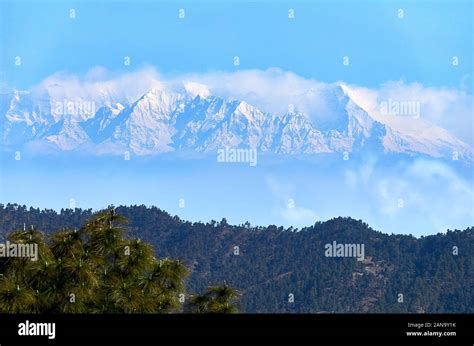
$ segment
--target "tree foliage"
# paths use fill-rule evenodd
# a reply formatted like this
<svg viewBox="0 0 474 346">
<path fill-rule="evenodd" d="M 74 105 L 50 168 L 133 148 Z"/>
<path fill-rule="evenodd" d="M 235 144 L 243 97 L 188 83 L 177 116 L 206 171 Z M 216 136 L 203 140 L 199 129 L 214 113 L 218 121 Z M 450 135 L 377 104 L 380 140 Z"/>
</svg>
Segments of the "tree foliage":
<svg viewBox="0 0 474 346">
<path fill-rule="evenodd" d="M 46 235 L 32 227 L 27 229 L 14 231 L 7 237 L 11 244 L 36 244 L 38 248 L 38 258 L 34 262 L 31 258 L 9 257 L 0 259 L 0 312 L 5 313 L 162 313 L 181 312 L 185 306 L 187 311 L 198 313 L 232 313 L 238 311 L 233 304 L 238 296 L 236 291 L 226 286 L 212 286 L 202 296 L 192 295 L 191 301 L 186 304 L 185 281 L 189 271 L 182 261 L 168 258 L 157 259 L 152 245 L 139 239 L 126 239 L 123 226 L 126 219 L 112 208 L 96 214 L 79 229 L 65 229 Z M 209 302 L 204 310 L 195 306 L 200 299 L 205 299 Z"/>
</svg>

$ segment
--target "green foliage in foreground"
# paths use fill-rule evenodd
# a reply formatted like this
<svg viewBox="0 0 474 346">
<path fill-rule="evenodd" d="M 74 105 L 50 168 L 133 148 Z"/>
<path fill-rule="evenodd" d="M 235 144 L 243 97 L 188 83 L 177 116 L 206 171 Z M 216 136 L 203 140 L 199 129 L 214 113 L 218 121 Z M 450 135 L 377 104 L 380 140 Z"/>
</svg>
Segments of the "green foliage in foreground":
<svg viewBox="0 0 474 346">
<path fill-rule="evenodd" d="M 151 245 L 138 239 L 126 239 L 122 225 L 126 221 L 124 217 L 116 214 L 114 208 L 94 215 L 80 230 L 63 230 L 46 236 L 35 229 L 16 231 L 9 235 L 9 242 L 17 244 L 38 244 L 38 259 L 8 257 L 0 259 L 0 271 L 3 275 L 0 279 L 0 313 L 163 313 L 178 312 L 209 313 L 234 313 L 238 310 L 234 304 L 239 298 L 238 292 L 227 286 L 211 286 L 201 295 L 193 295 L 188 299 L 185 293 L 185 279 L 189 271 L 179 260 L 155 258 L 153 249 Z"/>
</svg>

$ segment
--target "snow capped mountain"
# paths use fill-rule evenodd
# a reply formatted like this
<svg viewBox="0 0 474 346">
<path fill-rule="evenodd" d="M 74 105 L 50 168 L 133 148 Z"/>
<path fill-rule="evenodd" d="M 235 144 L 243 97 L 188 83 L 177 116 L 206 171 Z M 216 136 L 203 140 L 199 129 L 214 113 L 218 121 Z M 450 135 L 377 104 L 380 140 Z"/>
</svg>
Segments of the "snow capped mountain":
<svg viewBox="0 0 474 346">
<path fill-rule="evenodd" d="M 9 94 L 2 94 L 0 98 L 0 108 L 2 120 L 1 122 L 2 128 L 2 142 L 6 145 L 18 145 L 33 139 L 44 135 L 47 131 L 49 126 L 53 125 L 56 121 L 51 114 L 51 108 L 48 100 L 42 98 L 32 99 L 29 92 L 17 91 L 16 90 Z"/>
<path fill-rule="evenodd" d="M 95 148 L 98 153 L 121 154 L 125 151 L 130 151 L 138 155 L 148 155 L 181 150 L 192 150 L 204 153 L 212 153 L 225 147 L 236 148 L 253 148 L 262 153 L 291 154 L 307 154 L 352 152 L 401 153 L 412 155 L 422 154 L 434 157 L 450 158 L 455 154 L 462 160 L 472 162 L 474 157 L 472 148 L 445 130 L 421 119 L 384 117 L 374 111 L 363 109 L 350 89 L 343 85 L 335 85 L 321 91 L 312 89 L 296 98 L 295 108 L 283 114 L 271 114 L 243 100 L 227 99 L 214 96 L 206 86 L 198 83 L 184 82 L 178 89 L 159 84 L 131 102 L 129 97 L 118 97 L 114 92 L 104 89 L 97 95 L 88 99 L 83 96 L 69 99 L 60 99 L 68 92 L 60 92 L 60 86 L 33 93 L 17 91 L 1 95 L 0 104 L 3 147 L 16 150 L 23 145 L 33 141 L 41 141 L 54 145 L 60 150 L 80 150 L 84 146 Z M 324 103 L 323 110 L 318 112 L 300 110 L 315 101 Z"/>
<path fill-rule="evenodd" d="M 243 101 L 227 101 L 220 98 L 214 97 L 203 98 L 198 95 L 188 103 L 179 108 L 174 114 L 176 129 L 176 133 L 173 138 L 175 145 L 178 149 L 184 148 L 191 149 L 193 148 L 200 152 L 215 152 L 217 149 L 225 147 L 241 147 L 256 148 L 260 149 L 261 142 L 272 137 L 272 133 L 268 133 L 270 129 L 265 123 L 272 117 L 259 109 Z"/>
<path fill-rule="evenodd" d="M 72 150 L 77 148 L 81 145 L 88 142 L 89 138 L 84 130 L 81 126 L 79 122 L 71 119 L 63 119 L 52 127 L 44 137 L 45 140 L 56 145 L 63 150 Z"/>
<path fill-rule="evenodd" d="M 407 116 L 387 115 L 380 114 L 380 110 L 371 108 L 364 112 L 369 115 L 370 121 L 376 121 L 379 128 L 381 124 L 385 130 L 385 134 L 380 138 L 385 152 L 402 153 L 412 155 L 423 154 L 431 157 L 452 159 L 456 157 L 461 160 L 472 162 L 474 161 L 474 149 L 456 137 L 448 131 L 425 120 L 418 115 L 412 116 Z M 342 86 L 345 92 L 357 108 L 362 109 L 358 104 L 364 104 L 363 100 L 359 99 L 360 95 L 345 86 Z"/>
<path fill-rule="evenodd" d="M 326 152 L 331 152 L 322 133 L 318 130 L 314 129 L 307 117 L 301 113 L 288 112 L 281 120 L 280 127 L 273 145 L 273 150 L 278 153 L 291 154 L 301 153 L 312 154 Z"/>
<path fill-rule="evenodd" d="M 173 134 L 174 130 L 171 124 L 171 113 L 175 109 L 177 104 L 183 97 L 183 95 L 152 89 L 131 105 L 119 113 L 107 127 L 113 132 L 105 142 L 112 142 L 126 148 L 130 148 L 133 152 L 139 155 L 144 155 L 169 151 L 173 150 L 171 146 L 172 142 L 171 138 Z"/>
</svg>

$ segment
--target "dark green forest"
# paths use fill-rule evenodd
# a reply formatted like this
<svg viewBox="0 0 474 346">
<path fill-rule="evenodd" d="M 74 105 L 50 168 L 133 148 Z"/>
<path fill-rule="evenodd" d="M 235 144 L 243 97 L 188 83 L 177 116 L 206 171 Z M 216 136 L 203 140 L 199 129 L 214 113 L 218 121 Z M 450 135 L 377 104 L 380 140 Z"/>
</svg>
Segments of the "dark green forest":
<svg viewBox="0 0 474 346">
<path fill-rule="evenodd" d="M 363 221 L 340 217 L 323 222 L 316 222 L 313 226 L 297 230 L 275 226 L 254 227 L 247 223 L 242 225 L 229 225 L 226 220 L 206 222 L 188 222 L 155 207 L 137 206 L 119 206 L 114 211 L 129 221 L 122 226 L 131 237 L 152 244 L 156 257 L 178 260 L 190 271 L 184 280 L 188 292 L 206 292 L 206 288 L 221 283 L 240 291 L 239 311 L 249 313 L 367 313 L 424 313 L 451 312 L 474 313 L 473 277 L 474 269 L 474 226 L 464 230 L 449 230 L 445 233 L 418 238 L 408 235 L 390 235 L 374 230 Z M 64 209 L 58 213 L 52 210 L 42 210 L 14 204 L 0 205 L 0 243 L 5 241 L 11 232 L 30 228 L 49 234 L 57 231 L 78 229 L 95 215 L 92 210 Z M 365 245 L 365 259 L 361 261 L 348 257 L 325 257 L 325 244 L 335 242 Z"/>
</svg>

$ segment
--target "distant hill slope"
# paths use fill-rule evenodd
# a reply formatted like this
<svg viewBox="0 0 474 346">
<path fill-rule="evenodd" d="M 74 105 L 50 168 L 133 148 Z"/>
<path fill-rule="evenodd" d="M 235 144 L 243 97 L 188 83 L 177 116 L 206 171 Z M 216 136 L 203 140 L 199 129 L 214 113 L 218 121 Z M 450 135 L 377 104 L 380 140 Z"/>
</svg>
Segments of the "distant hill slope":
<svg viewBox="0 0 474 346">
<path fill-rule="evenodd" d="M 228 225 L 225 219 L 219 222 L 197 223 L 186 222 L 155 207 L 136 206 L 124 207 L 117 207 L 117 212 L 127 217 L 130 235 L 139 237 L 154 244 L 158 256 L 166 256 L 183 259 L 192 270 L 187 286 L 193 291 L 201 290 L 210 284 L 224 281 L 243 292 L 241 307 L 244 312 L 289 312 L 310 313 L 333 312 L 455 312 L 474 313 L 474 226 L 462 231 L 458 230 L 417 239 L 406 235 L 389 235 L 373 230 L 365 223 L 349 218 L 337 218 L 297 231 L 275 226 L 264 227 L 236 226 Z M 32 225 L 45 232 L 54 231 L 63 227 L 78 227 L 91 216 L 92 210 L 63 210 L 59 213 L 10 204 L 0 206 L 0 237 L 13 230 Z M 325 244 L 364 244 L 365 259 L 330 257 L 325 257 Z M 453 247 L 457 247 L 458 255 L 453 254 Z M 290 293 L 294 298 L 294 303 L 289 302 Z"/>
</svg>

